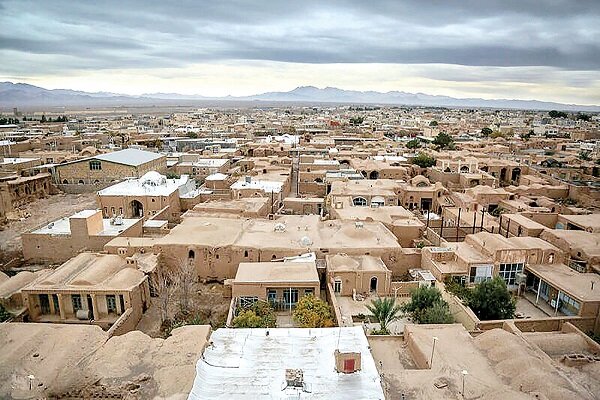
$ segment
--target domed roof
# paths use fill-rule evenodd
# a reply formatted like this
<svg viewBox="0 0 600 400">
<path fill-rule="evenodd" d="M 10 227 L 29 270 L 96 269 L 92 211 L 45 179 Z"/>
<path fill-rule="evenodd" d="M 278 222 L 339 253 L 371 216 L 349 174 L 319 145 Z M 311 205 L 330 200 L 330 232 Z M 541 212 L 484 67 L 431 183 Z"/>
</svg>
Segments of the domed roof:
<svg viewBox="0 0 600 400">
<path fill-rule="evenodd" d="M 166 183 L 166 177 L 155 171 L 149 171 L 140 178 L 140 180 L 142 185 L 146 185 L 159 186 Z"/>
</svg>

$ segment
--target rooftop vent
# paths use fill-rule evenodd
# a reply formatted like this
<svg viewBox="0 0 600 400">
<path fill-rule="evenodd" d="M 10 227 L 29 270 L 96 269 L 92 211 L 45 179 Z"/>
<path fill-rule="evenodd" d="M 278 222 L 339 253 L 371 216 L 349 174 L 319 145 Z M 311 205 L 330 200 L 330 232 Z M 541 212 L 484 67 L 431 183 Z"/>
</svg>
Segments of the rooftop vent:
<svg viewBox="0 0 600 400">
<path fill-rule="evenodd" d="M 54 222 L 52 222 L 48 224 L 47 227 L 48 229 L 52 229 L 54 226 Z"/>
<path fill-rule="evenodd" d="M 247 183 L 251 183 L 252 181 L 252 180 L 251 176 L 245 176 L 245 182 Z"/>
<path fill-rule="evenodd" d="M 286 226 L 285 224 L 280 222 L 280 223 L 275 224 L 274 228 L 274 232 L 285 232 L 286 228 Z"/>
<path fill-rule="evenodd" d="M 355 227 L 358 229 L 359 229 L 364 227 L 364 223 L 360 221 L 356 221 L 355 223 Z"/>
<path fill-rule="evenodd" d="M 304 383 L 303 376 L 303 370 L 301 369 L 286 369 L 286 381 L 287 387 L 290 387 L 303 388 Z"/>
</svg>

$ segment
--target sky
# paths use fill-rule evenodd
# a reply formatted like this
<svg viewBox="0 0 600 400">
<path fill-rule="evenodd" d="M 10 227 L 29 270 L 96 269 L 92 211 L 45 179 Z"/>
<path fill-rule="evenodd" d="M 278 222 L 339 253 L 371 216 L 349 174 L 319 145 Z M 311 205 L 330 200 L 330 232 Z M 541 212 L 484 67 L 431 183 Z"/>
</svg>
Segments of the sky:
<svg viewBox="0 0 600 400">
<path fill-rule="evenodd" d="M 299 86 L 335 87 L 354 90 L 401 91 L 464 97 L 534 99 L 567 103 L 600 105 L 600 0 L 367 0 L 346 1 L 328 0 L 178 1 L 124 0 L 114 1 L 0 0 L 0 81 L 24 82 L 52 89 L 56 88 L 136 94 L 161 92 L 215 96 L 241 96 L 273 91 L 287 91 Z"/>
</svg>

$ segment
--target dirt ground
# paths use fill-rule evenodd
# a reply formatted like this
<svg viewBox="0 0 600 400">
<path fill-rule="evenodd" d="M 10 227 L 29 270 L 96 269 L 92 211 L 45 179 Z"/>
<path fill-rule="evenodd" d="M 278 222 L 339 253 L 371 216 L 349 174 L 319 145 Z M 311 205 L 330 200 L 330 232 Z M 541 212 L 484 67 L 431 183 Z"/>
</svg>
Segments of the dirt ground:
<svg viewBox="0 0 600 400">
<path fill-rule="evenodd" d="M 214 329 L 224 326 L 229 308 L 230 303 L 230 299 L 223 297 L 224 286 L 218 283 L 207 284 L 197 283 L 191 301 L 191 310 L 187 319 L 190 320 L 195 319 L 203 324 L 210 324 Z M 165 332 L 161 332 L 161 323 L 159 310 L 155 303 L 155 299 L 153 297 L 153 303 L 144 314 L 137 326 L 136 329 L 143 332 L 151 337 L 156 338 L 165 336 Z M 179 322 L 183 318 L 180 313 L 178 300 L 174 299 L 170 302 L 169 313 L 174 322 Z"/>
<path fill-rule="evenodd" d="M 84 209 L 93 209 L 97 208 L 96 197 L 95 193 L 73 194 L 67 194 L 61 193 L 38 200 L 27 205 L 18 210 L 19 214 L 25 216 L 22 220 L 10 221 L 6 224 L 0 226 L 0 267 L 14 258 L 20 258 L 22 255 L 22 246 L 20 238 L 22 234 L 39 227 L 44 224 L 73 214 Z"/>
</svg>

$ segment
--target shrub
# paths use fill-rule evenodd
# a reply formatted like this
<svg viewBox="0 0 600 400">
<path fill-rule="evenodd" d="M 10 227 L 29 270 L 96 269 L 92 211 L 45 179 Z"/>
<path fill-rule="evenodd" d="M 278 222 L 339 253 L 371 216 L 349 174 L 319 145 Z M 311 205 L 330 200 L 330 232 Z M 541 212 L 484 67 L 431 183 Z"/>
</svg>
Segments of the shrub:
<svg viewBox="0 0 600 400">
<path fill-rule="evenodd" d="M 320 299 L 311 295 L 303 296 L 298 302 L 292 316 L 294 321 L 304 328 L 312 328 L 331 327 L 335 325 L 333 319 L 331 309 L 327 303 Z"/>
<path fill-rule="evenodd" d="M 395 305 L 395 299 L 390 297 L 391 298 L 379 298 L 372 300 L 371 304 L 365 307 L 371 312 L 373 317 L 380 325 L 380 331 L 385 332 L 380 334 L 389 334 L 388 328 L 388 324 L 392 322 L 398 318 L 402 309 L 400 305 Z"/>
<path fill-rule="evenodd" d="M 486 281 L 479 284 L 474 288 L 468 301 L 469 306 L 480 320 L 486 320 L 509 319 L 513 318 L 516 306 L 515 301 L 512 297 L 503 279 L 498 276 L 490 280 Z"/>
<path fill-rule="evenodd" d="M 425 286 L 414 289 L 411 293 L 411 301 L 403 306 L 402 310 L 409 315 L 414 322 L 422 324 L 443 323 L 453 323 L 453 318 L 450 313 L 448 305 L 443 299 L 440 291 L 434 287 Z"/>
<path fill-rule="evenodd" d="M 422 168 L 427 168 L 431 167 L 436 164 L 436 160 L 435 158 L 424 153 L 420 153 L 414 157 L 411 161 L 411 163 L 417 165 Z"/>
<path fill-rule="evenodd" d="M 232 322 L 232 325 L 237 328 L 271 328 L 276 327 L 276 316 L 271 306 L 266 301 L 258 301 L 251 306 L 246 308 L 242 308 Z"/>
</svg>

